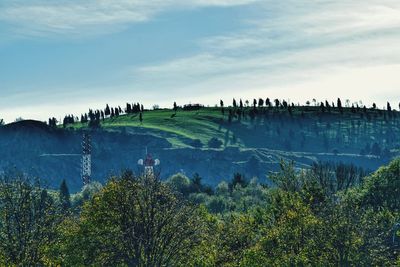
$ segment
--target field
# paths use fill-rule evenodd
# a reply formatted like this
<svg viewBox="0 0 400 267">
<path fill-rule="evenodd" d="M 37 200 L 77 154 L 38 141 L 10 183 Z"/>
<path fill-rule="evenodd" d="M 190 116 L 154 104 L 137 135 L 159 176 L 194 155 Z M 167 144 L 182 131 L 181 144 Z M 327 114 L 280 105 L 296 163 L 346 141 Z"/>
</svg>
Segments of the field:
<svg viewBox="0 0 400 267">
<path fill-rule="evenodd" d="M 223 118 L 219 109 L 213 108 L 205 108 L 197 111 L 179 111 L 175 114 L 172 110 L 162 109 L 164 110 L 155 110 L 145 111 L 143 117 L 143 122 L 141 123 L 139 119 L 139 114 L 126 114 L 111 118 L 107 118 L 101 123 L 101 127 L 106 130 L 113 130 L 124 127 L 132 128 L 144 133 L 146 133 L 165 138 L 172 143 L 174 147 L 184 147 L 189 146 L 182 140 L 192 140 L 199 139 L 202 143 L 206 144 L 211 137 L 224 138 L 224 134 L 220 124 Z M 86 128 L 88 124 L 77 123 L 67 126 L 76 129 Z"/>
</svg>

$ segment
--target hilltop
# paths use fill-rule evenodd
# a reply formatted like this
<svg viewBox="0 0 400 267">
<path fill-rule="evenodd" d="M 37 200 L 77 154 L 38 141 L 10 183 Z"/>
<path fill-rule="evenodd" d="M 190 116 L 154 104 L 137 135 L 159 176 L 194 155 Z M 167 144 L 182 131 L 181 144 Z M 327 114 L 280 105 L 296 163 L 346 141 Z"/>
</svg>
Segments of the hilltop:
<svg viewBox="0 0 400 267">
<path fill-rule="evenodd" d="M 100 120 L 96 127 L 89 127 L 89 123 L 75 122 L 53 127 L 38 122 L 24 121 L 0 128 L 1 142 L 2 151 L 0 155 L 3 159 L 0 168 L 15 165 L 43 177 L 53 186 L 58 186 L 60 179 L 66 178 L 76 191 L 80 185 L 80 158 L 72 156 L 80 153 L 80 142 L 82 131 L 91 131 L 93 140 L 93 167 L 94 179 L 102 181 L 111 173 L 116 173 L 126 168 L 137 170 L 137 160 L 145 155 L 145 147 L 161 161 L 161 176 L 166 177 L 177 172 L 183 172 L 190 176 L 197 172 L 203 177 L 205 182 L 214 185 L 223 179 L 230 179 L 235 171 L 243 173 L 248 177 L 257 176 L 265 183 L 268 172 L 277 170 L 281 159 L 295 161 L 298 167 L 306 167 L 317 161 L 341 161 L 372 170 L 399 155 L 400 141 L 397 137 L 400 132 L 400 113 L 396 111 L 388 111 L 375 109 L 337 108 L 323 109 L 318 106 L 243 108 L 224 107 L 224 113 L 217 107 L 205 107 L 194 110 L 177 109 L 177 112 L 168 109 L 144 110 L 141 123 L 139 113 L 122 114 Z"/>
</svg>

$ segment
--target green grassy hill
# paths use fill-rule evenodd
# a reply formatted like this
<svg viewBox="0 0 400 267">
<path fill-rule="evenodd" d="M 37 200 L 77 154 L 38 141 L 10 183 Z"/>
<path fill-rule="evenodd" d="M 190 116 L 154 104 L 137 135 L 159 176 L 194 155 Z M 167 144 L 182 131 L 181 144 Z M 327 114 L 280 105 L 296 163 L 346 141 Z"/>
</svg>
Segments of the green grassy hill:
<svg viewBox="0 0 400 267">
<path fill-rule="evenodd" d="M 138 113 L 118 116 L 101 121 L 101 128 L 111 131 L 124 129 L 135 130 L 167 139 L 174 148 L 199 146 L 194 144 L 194 140 L 199 140 L 206 149 L 210 138 L 217 138 L 224 142 L 222 147 L 257 148 L 267 148 L 288 151 L 330 153 L 346 153 L 381 156 L 381 154 L 398 154 L 400 143 L 397 137 L 400 133 L 400 117 L 398 111 L 368 110 L 345 108 L 340 113 L 338 109 L 321 111 L 320 107 L 305 107 L 294 107 L 289 114 L 288 109 L 278 108 L 260 108 L 254 109 L 250 107 L 242 109 L 225 108 L 225 114 L 223 115 L 220 108 L 204 108 L 192 111 L 179 110 L 176 114 L 171 110 L 151 110 L 143 112 L 143 122 L 140 122 Z M 77 129 L 88 128 L 87 124 L 77 123 L 66 127 Z M 233 115 L 229 118 L 229 109 Z"/>
<path fill-rule="evenodd" d="M 351 108 L 323 110 L 319 107 L 306 106 L 289 108 L 225 108 L 223 116 L 220 108 L 205 108 L 189 111 L 178 109 L 177 113 L 171 110 L 145 110 L 142 115 L 143 121 L 139 121 L 139 113 L 125 114 L 104 119 L 95 127 L 89 127 L 88 123 L 75 122 L 63 126 L 51 127 L 40 122 L 24 121 L 0 127 L 0 169 L 14 166 L 35 176 L 43 178 L 53 187 L 58 187 L 62 179 L 67 179 L 75 192 L 81 187 L 80 172 L 80 160 L 82 131 L 92 131 L 93 180 L 104 182 L 112 174 L 118 173 L 124 169 L 138 170 L 137 160 L 144 157 L 146 149 L 161 161 L 161 174 L 163 179 L 178 172 L 183 172 L 189 176 L 199 173 L 206 183 L 216 185 L 222 180 L 228 180 L 237 172 L 245 174 L 247 178 L 255 176 L 266 182 L 269 172 L 278 170 L 281 159 L 295 162 L 297 167 L 307 167 L 318 161 L 329 161 L 350 163 L 368 170 L 373 170 L 400 155 L 400 112 L 394 111 L 351 109 Z"/>
<path fill-rule="evenodd" d="M 175 116 L 174 111 L 165 109 L 161 110 L 153 110 L 145 111 L 143 115 L 143 122 L 139 122 L 139 114 L 126 114 L 111 118 L 107 118 L 101 122 L 101 127 L 105 130 L 114 130 L 124 128 L 138 129 L 142 132 L 166 138 L 172 143 L 174 147 L 185 147 L 189 146 L 188 141 L 198 139 L 205 144 L 213 137 L 224 138 L 224 134 L 221 128 L 221 124 L 223 117 L 219 109 L 215 108 L 202 108 L 204 109 L 193 111 L 178 111 Z M 88 128 L 88 124 L 79 122 L 74 124 L 69 124 L 67 128 L 79 129 Z"/>
</svg>

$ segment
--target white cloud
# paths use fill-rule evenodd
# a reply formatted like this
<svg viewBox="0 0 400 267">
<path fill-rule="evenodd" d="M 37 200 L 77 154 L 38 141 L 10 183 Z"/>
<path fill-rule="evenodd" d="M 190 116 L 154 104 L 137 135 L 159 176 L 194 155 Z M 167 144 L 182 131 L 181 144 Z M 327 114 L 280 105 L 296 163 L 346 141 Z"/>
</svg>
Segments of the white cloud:
<svg viewBox="0 0 400 267">
<path fill-rule="evenodd" d="M 75 0 L 67 1 L 63 0 L 47 1 L 41 0 L 19 1 L 5 0 L 4 4 L 0 4 L 0 21 L 8 23 L 14 27 L 14 31 L 19 35 L 38 36 L 44 36 L 54 34 L 61 34 L 84 36 L 108 32 L 117 30 L 129 24 L 143 22 L 149 20 L 159 13 L 164 11 L 207 7 L 211 6 L 220 7 L 243 5 L 255 2 L 255 0 L 194 0 L 190 1 L 184 0 Z"/>
<path fill-rule="evenodd" d="M 120 104 L 129 99 L 136 99 L 148 105 L 157 104 L 168 106 L 175 100 L 179 102 L 201 102 L 212 105 L 222 96 L 228 101 L 233 97 L 251 98 L 255 96 L 278 98 L 289 98 L 293 101 L 303 102 L 312 98 L 333 100 L 339 96 L 344 99 L 361 100 L 369 104 L 374 100 L 382 106 L 389 99 L 396 108 L 400 97 L 400 82 L 398 78 L 400 70 L 400 2 L 390 0 L 338 1 L 320 0 L 316 1 L 300 0 L 275 1 L 266 0 L 257 2 L 257 8 L 250 13 L 243 30 L 238 30 L 197 41 L 200 52 L 170 60 L 123 70 L 126 78 L 126 84 L 119 86 L 113 103 Z M 38 35 L 59 34 L 86 35 L 90 32 L 101 33 L 119 29 L 129 24 L 147 21 L 158 14 L 170 10 L 248 4 L 256 1 L 236 0 L 176 0 L 142 1 L 136 0 L 71 1 L 60 3 L 33 0 L 29 3 L 0 6 L 0 19 L 12 24 L 21 34 Z M 38 108 L 44 114 L 52 114 L 56 110 L 62 114 L 68 112 L 69 108 Z M 86 111 L 88 98 L 83 98 L 79 104 L 79 110 Z M 110 96 L 96 99 L 96 103 L 108 101 Z"/>
<path fill-rule="evenodd" d="M 334 95 L 342 94 L 343 98 L 362 98 L 369 101 L 374 97 L 382 102 L 386 96 L 394 101 L 400 100 L 400 85 L 396 72 L 399 68 L 400 60 L 400 3 L 393 1 L 342 1 L 287 1 L 283 2 L 267 1 L 260 7 L 262 13 L 248 21 L 250 27 L 243 31 L 208 38 L 200 41 L 199 45 L 204 51 L 198 54 L 136 69 L 134 75 L 138 83 L 149 88 L 160 86 L 183 93 L 187 90 L 199 96 L 203 94 L 240 95 L 248 97 L 251 92 L 266 92 L 273 95 L 290 96 L 304 100 L 315 94 L 321 98 L 330 98 Z M 377 90 L 383 91 L 383 96 L 377 96 Z"/>
</svg>

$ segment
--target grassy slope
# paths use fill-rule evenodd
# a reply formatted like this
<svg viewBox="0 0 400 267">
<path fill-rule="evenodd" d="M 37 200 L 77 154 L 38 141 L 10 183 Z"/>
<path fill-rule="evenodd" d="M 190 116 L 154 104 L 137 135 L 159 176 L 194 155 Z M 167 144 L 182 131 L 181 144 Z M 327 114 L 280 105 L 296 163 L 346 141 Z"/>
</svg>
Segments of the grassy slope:
<svg viewBox="0 0 400 267">
<path fill-rule="evenodd" d="M 205 108 L 197 111 L 178 111 L 174 117 L 171 116 L 175 113 L 171 110 L 155 110 L 145 111 L 143 115 L 143 122 L 140 123 L 138 114 L 121 115 L 118 117 L 108 118 L 103 122 L 101 124 L 102 128 L 111 130 L 117 127 L 133 127 L 146 133 L 164 137 L 176 147 L 184 147 L 189 146 L 182 141 L 182 139 L 200 139 L 203 144 L 207 144 L 208 140 L 212 137 L 223 139 L 224 135 L 220 128 L 220 123 L 222 119 L 222 115 L 219 109 L 215 108 Z M 78 129 L 86 126 L 86 124 L 76 123 L 71 127 Z"/>
<path fill-rule="evenodd" d="M 103 129 L 114 130 L 120 127 L 128 127 L 129 130 L 159 136 L 165 138 L 175 147 L 190 147 L 191 140 L 198 139 L 207 146 L 207 142 L 214 136 L 225 142 L 223 146 L 238 146 L 244 148 L 265 147 L 273 149 L 301 151 L 330 152 L 337 147 L 341 153 L 358 153 L 365 145 L 378 141 L 382 147 L 397 148 L 398 142 L 394 140 L 388 143 L 388 133 L 395 135 L 399 134 L 400 117 L 398 112 L 394 112 L 394 119 L 388 119 L 385 111 L 375 110 L 368 110 L 366 114 L 361 110 L 353 114 L 349 108 L 345 109 L 343 115 L 335 108 L 330 112 L 321 113 L 319 107 L 296 107 L 291 117 L 285 109 L 269 109 L 263 108 L 253 121 L 248 115 L 252 108 L 245 108 L 246 118 L 239 121 L 235 117 L 230 125 L 227 121 L 227 115 L 223 117 L 219 108 L 205 108 L 195 111 L 185 111 L 179 110 L 175 117 L 173 110 L 155 110 L 145 111 L 143 115 L 143 123 L 140 123 L 138 114 L 126 115 L 106 119 L 101 125 Z M 76 122 L 71 128 L 81 128 L 87 126 Z M 300 146 L 301 140 L 305 140 L 305 150 Z M 324 148 L 324 139 L 329 140 L 329 145 Z M 287 142 L 291 143 L 289 149 L 284 148 Z M 232 142 L 233 135 L 237 141 Z"/>
</svg>

